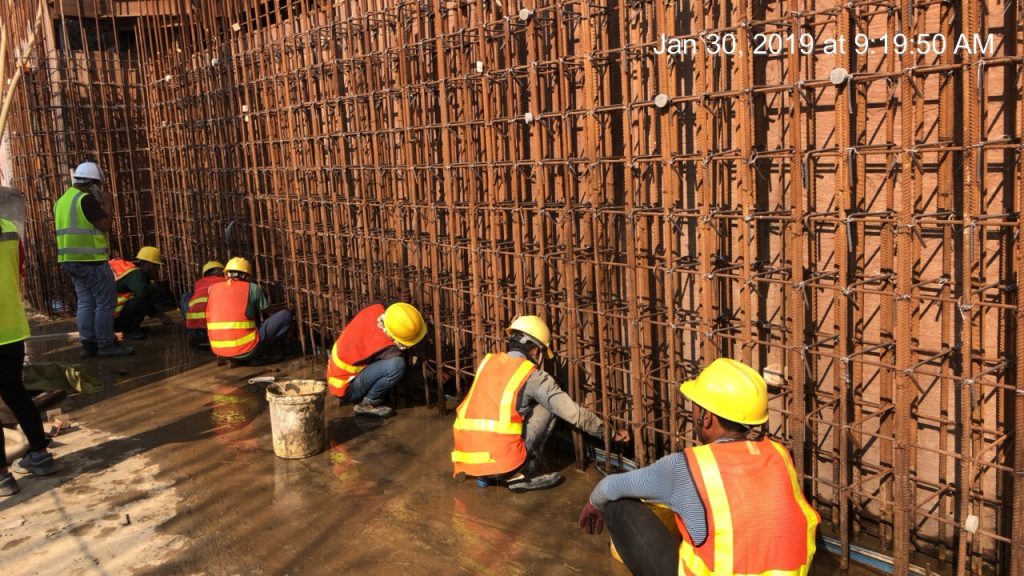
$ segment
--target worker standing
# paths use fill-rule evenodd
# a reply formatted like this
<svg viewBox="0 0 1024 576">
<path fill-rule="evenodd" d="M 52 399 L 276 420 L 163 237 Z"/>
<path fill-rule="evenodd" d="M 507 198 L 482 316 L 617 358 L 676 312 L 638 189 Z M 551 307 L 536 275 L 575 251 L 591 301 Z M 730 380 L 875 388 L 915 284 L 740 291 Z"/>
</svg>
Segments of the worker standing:
<svg viewBox="0 0 1024 576">
<path fill-rule="evenodd" d="M 556 422 L 556 416 L 594 437 L 603 438 L 605 429 L 600 417 L 580 406 L 558 386 L 553 377 L 542 369 L 543 354 L 553 358 L 550 330 L 544 321 L 536 316 L 520 316 L 514 320 L 506 331 L 508 338 L 508 353 L 495 353 L 486 355 L 478 368 L 471 388 L 458 408 L 454 426 L 454 450 L 451 455 L 455 475 L 464 474 L 482 479 L 504 483 L 508 489 L 516 492 L 549 488 L 559 483 L 563 477 L 557 472 L 536 476 L 544 445 Z M 629 435 L 624 429 L 615 433 L 614 441 L 626 441 Z"/>
<path fill-rule="evenodd" d="M 25 340 L 30 336 L 29 327 L 22 302 L 21 284 L 24 256 L 19 234 L 14 224 L 8 220 L 0 219 L 0 296 L 0 355 L 0 398 L 9 406 L 29 441 L 29 452 L 22 458 L 14 462 L 12 469 L 21 474 L 49 475 L 57 470 L 52 455 L 46 450 L 49 443 L 43 429 L 42 420 L 36 407 L 23 384 L 22 375 L 25 353 Z M 0 496 L 8 496 L 19 492 L 18 484 L 8 469 L 3 429 L 0 425 Z"/>
<path fill-rule="evenodd" d="M 393 409 L 385 404 L 388 394 L 404 376 L 406 368 L 406 351 L 417 345 L 426 335 L 427 327 L 420 312 L 410 304 L 399 302 L 385 308 L 382 304 L 373 304 L 361 310 L 345 327 L 334 344 L 327 367 L 329 390 L 344 402 L 352 403 L 356 414 L 386 417 L 393 415 Z"/>
<path fill-rule="evenodd" d="M 209 341 L 206 326 L 206 312 L 209 288 L 214 285 L 225 281 L 224 272 L 224 266 L 220 261 L 211 260 L 204 264 L 201 271 L 201 276 L 195 283 L 193 289 L 183 295 L 181 305 L 182 313 L 185 319 L 185 324 L 191 345 L 209 347 Z"/>
<path fill-rule="evenodd" d="M 170 318 L 158 311 L 155 304 L 159 291 L 155 281 L 163 264 L 161 252 L 157 247 L 143 246 L 138 252 L 134 262 L 118 258 L 110 260 L 109 264 L 114 274 L 117 297 L 114 313 L 114 331 L 123 333 L 126 340 L 140 340 L 148 337 L 148 330 L 140 326 L 147 316 L 160 317 L 165 324 L 171 324 Z"/>
<path fill-rule="evenodd" d="M 252 270 L 249 261 L 239 256 L 229 260 L 224 268 L 226 281 L 209 286 L 206 310 L 206 325 L 211 349 L 217 356 L 239 362 L 270 363 L 280 358 L 274 354 L 274 346 L 282 341 L 291 327 L 292 315 L 289 310 L 279 310 L 259 324 L 260 315 L 269 308 L 269 302 L 260 287 L 250 280 Z"/>
<path fill-rule="evenodd" d="M 103 194 L 103 176 L 99 166 L 91 162 L 84 162 L 75 169 L 71 186 L 54 205 L 54 212 L 59 264 L 71 277 L 77 295 L 77 309 L 76 322 L 80 336 L 83 357 L 101 356 L 108 357 L 128 355 L 135 351 L 130 347 L 124 346 L 116 341 L 113 328 L 116 294 L 114 277 L 108 264 L 109 248 L 106 234 L 112 227 L 112 202 L 109 194 Z"/>
<path fill-rule="evenodd" d="M 791 457 L 783 446 L 761 435 L 750 440 L 750 428 L 767 422 L 767 385 L 755 369 L 732 359 L 720 358 L 711 363 L 696 379 L 684 382 L 679 389 L 691 402 L 699 445 L 664 457 L 648 467 L 604 478 L 594 489 L 578 520 L 581 528 L 590 533 L 600 533 L 606 518 L 612 540 L 624 563 L 635 574 L 664 575 L 807 574 L 815 549 L 815 534 L 820 518 L 801 492 Z M 642 500 L 670 507 L 675 512 L 681 538 L 668 530 Z"/>
</svg>

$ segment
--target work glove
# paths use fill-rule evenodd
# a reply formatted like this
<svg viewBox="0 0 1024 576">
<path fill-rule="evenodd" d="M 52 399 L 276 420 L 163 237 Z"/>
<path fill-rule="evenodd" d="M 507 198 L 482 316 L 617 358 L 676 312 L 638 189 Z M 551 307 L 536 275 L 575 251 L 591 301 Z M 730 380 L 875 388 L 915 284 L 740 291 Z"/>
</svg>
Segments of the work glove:
<svg viewBox="0 0 1024 576">
<path fill-rule="evenodd" d="M 589 502 L 583 508 L 579 516 L 578 523 L 579 527 L 589 534 L 602 534 L 604 526 L 604 513 Z"/>
</svg>

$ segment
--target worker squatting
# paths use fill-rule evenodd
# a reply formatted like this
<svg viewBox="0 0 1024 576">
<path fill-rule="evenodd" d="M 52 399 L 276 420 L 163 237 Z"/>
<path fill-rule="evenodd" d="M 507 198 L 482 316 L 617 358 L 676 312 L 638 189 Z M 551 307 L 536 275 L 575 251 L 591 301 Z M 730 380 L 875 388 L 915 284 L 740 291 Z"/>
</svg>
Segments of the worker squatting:
<svg viewBox="0 0 1024 576">
<path fill-rule="evenodd" d="M 601 533 L 607 524 L 615 549 L 632 573 L 660 575 L 807 574 L 815 549 L 815 534 L 820 518 L 803 496 L 789 452 L 759 429 L 767 421 L 768 387 L 759 372 L 739 361 L 719 357 L 694 378 L 680 384 L 680 393 L 689 402 L 698 445 L 664 457 L 648 467 L 606 477 L 596 486 L 579 514 L 578 525 L 589 534 Z M 559 473 L 541 470 L 543 448 L 559 418 L 592 437 L 628 442 L 627 430 L 607 430 L 599 417 L 576 403 L 543 367 L 554 354 L 551 332 L 540 316 L 522 315 L 507 326 L 505 349 L 487 354 L 477 368 L 472 385 L 456 411 L 451 458 L 454 478 L 473 478 L 480 486 L 499 485 L 516 492 L 552 488 L 564 480 Z M 74 283 L 78 297 L 77 318 L 83 356 L 125 356 L 134 352 L 115 338 L 115 328 L 127 339 L 145 339 L 140 320 L 154 313 L 152 283 L 164 261 L 157 247 L 141 247 L 134 260 L 111 259 L 105 233 L 111 226 L 109 197 L 102 193 L 103 175 L 96 164 L 84 163 L 75 170 L 73 184 L 54 206 L 58 259 Z M 269 313 L 269 301 L 253 279 L 250 262 L 237 256 L 226 263 L 207 261 L 192 291 L 183 296 L 181 307 L 190 340 L 229 362 L 274 362 L 286 352 L 293 318 L 286 309 Z M 361 416 L 388 417 L 394 413 L 387 401 L 391 391 L 401 381 L 414 350 L 429 330 L 418 308 L 403 302 L 367 305 L 349 321 L 332 347 L 326 370 L 329 391 Z M 11 466 L 17 473 L 44 475 L 56 470 L 38 415 L 21 384 L 20 375 L 28 329 L 20 299 L 21 244 L 13 224 L 0 219 L 0 290 L 19 297 L 0 299 L 0 372 L 4 402 L 10 404 L 30 441 L 30 452 Z M 19 487 L 6 466 L 0 469 L 0 495 L 14 494 Z"/>
</svg>

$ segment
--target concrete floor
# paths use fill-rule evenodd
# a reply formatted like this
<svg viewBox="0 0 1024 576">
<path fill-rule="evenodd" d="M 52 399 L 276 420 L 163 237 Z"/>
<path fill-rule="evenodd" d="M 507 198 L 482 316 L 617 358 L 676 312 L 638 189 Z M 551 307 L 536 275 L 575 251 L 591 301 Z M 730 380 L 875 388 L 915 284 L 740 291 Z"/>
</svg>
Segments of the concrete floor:
<svg viewBox="0 0 1024 576">
<path fill-rule="evenodd" d="M 328 449 L 302 461 L 274 457 L 264 385 L 246 383 L 254 375 L 322 377 L 321 367 L 301 360 L 265 367 L 218 367 L 209 354 L 189 349 L 177 327 L 154 326 L 151 339 L 137 344 L 134 358 L 85 360 L 83 368 L 105 380 L 105 389 L 96 395 L 71 397 L 62 404 L 76 426 L 57 437 L 53 449 L 63 469 L 55 477 L 18 479 L 23 492 L 0 501 L 0 573 L 10 576 L 25 574 L 354 574 L 629 574 L 608 552 L 608 536 L 587 536 L 576 527 L 577 514 L 600 475 L 594 468 L 577 472 L 569 454 L 556 454 L 549 467 L 563 471 L 567 481 L 553 490 L 516 495 L 499 488 L 478 489 L 473 481 L 453 481 L 449 459 L 452 417 L 421 406 L 401 409 L 396 417 L 385 421 L 353 416 L 351 407 L 327 401 Z M 77 343 L 55 339 L 30 343 L 29 354 L 36 361 L 80 362 Z M 34 334 L 74 330 L 67 322 L 38 326 Z M 830 573 L 834 565 L 825 558 L 817 572 Z"/>
</svg>

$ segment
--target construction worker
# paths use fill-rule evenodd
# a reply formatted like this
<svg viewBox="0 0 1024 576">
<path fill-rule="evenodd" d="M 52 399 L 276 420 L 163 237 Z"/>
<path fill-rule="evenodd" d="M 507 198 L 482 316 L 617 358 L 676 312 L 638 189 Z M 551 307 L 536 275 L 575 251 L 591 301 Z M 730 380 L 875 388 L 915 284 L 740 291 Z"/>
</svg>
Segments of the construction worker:
<svg viewBox="0 0 1024 576">
<path fill-rule="evenodd" d="M 134 262 L 118 258 L 110 260 L 109 264 L 115 278 L 117 298 L 113 314 L 115 331 L 123 333 L 125 340 L 140 340 L 148 337 L 148 329 L 141 326 L 146 316 L 160 317 L 164 324 L 172 323 L 170 318 L 158 311 L 155 304 L 159 291 L 155 281 L 163 262 L 160 250 L 152 246 L 143 246 L 138 252 Z"/>
<path fill-rule="evenodd" d="M 555 415 L 594 437 L 603 438 L 605 429 L 600 417 L 576 404 L 571 397 L 560 388 L 552 376 L 542 369 L 543 355 L 553 358 L 550 330 L 543 320 L 536 316 L 520 316 L 513 321 L 506 331 L 508 352 L 487 354 L 478 367 L 471 388 L 459 406 L 454 424 L 454 450 L 451 455 L 455 477 L 463 474 L 481 479 L 480 485 L 499 481 L 515 492 L 548 488 L 557 485 L 563 477 L 557 472 L 536 476 L 544 445 L 556 422 Z M 628 432 L 621 430 L 616 432 L 614 439 L 620 441 L 628 440 Z"/>
<path fill-rule="evenodd" d="M 427 326 L 420 312 L 410 304 L 399 302 L 385 308 L 382 304 L 373 304 L 361 310 L 344 328 L 333 346 L 327 368 L 329 390 L 343 402 L 354 404 L 354 413 L 359 414 L 384 417 L 393 416 L 394 410 L 385 404 L 388 394 L 404 376 L 406 368 L 405 352 L 418 344 L 426 336 Z"/>
<path fill-rule="evenodd" d="M 791 457 L 783 446 L 761 435 L 750 436 L 750 428 L 767 422 L 767 387 L 759 372 L 738 361 L 720 357 L 704 369 L 696 379 L 684 382 L 679 389 L 690 402 L 699 445 L 664 457 L 648 467 L 605 477 L 594 489 L 578 520 L 581 528 L 590 533 L 600 533 L 606 518 L 612 541 L 625 564 L 635 574 L 682 575 L 783 574 L 807 574 L 815 549 L 815 534 L 820 518 L 801 492 Z M 642 500 L 667 506 L 674 510 L 681 537 L 669 531 Z"/>
<path fill-rule="evenodd" d="M 211 260 L 204 264 L 201 271 L 201 276 L 196 282 L 192 290 L 183 294 L 181 308 L 190 342 L 194 345 L 208 347 L 209 343 L 206 326 L 206 312 L 209 288 L 213 285 L 225 281 L 224 272 L 224 265 L 218 261 Z"/>
<path fill-rule="evenodd" d="M 260 287 L 250 280 L 252 270 L 249 261 L 240 257 L 232 257 L 224 268 L 227 280 L 209 286 L 206 307 L 206 324 L 211 350 L 219 357 L 238 362 L 267 363 L 279 360 L 281 356 L 274 353 L 275 344 L 281 343 L 291 327 L 292 315 L 288 310 L 279 310 L 265 319 L 262 323 L 258 323 L 260 316 L 269 306 L 269 302 Z"/>
<path fill-rule="evenodd" d="M 91 162 L 84 162 L 75 169 L 71 186 L 54 205 L 54 212 L 59 264 L 71 277 L 77 296 L 77 311 L 76 322 L 80 336 L 83 357 L 128 355 L 135 351 L 130 347 L 121 345 L 115 338 L 113 326 L 116 297 L 115 282 L 110 267 L 106 264 L 109 258 L 109 248 L 106 234 L 111 228 L 112 201 L 109 194 L 103 194 L 103 176 L 99 166 Z"/>
<path fill-rule="evenodd" d="M 52 456 L 47 450 L 49 442 L 44 432 L 41 417 L 23 384 L 22 373 L 25 355 L 25 341 L 30 335 L 27 319 L 22 303 L 21 283 L 23 276 L 24 255 L 18 231 L 11 221 L 0 218 L 0 296 L 0 354 L 0 396 L 14 414 L 29 442 L 29 453 L 12 464 L 13 470 L 21 474 L 49 475 L 57 470 Z M 8 496 L 19 492 L 19 486 L 7 466 L 3 427 L 0 425 L 0 496 Z"/>
</svg>

